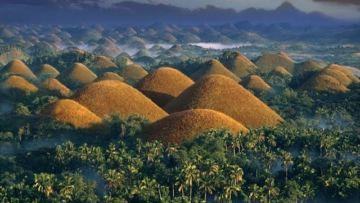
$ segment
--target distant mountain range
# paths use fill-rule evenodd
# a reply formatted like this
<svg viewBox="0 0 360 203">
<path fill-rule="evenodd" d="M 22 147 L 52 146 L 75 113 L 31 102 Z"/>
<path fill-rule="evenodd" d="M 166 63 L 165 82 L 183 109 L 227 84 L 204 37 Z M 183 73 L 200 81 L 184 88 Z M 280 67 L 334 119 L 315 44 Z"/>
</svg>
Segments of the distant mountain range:
<svg viewBox="0 0 360 203">
<path fill-rule="evenodd" d="M 232 9 L 225 9 L 212 6 L 192 10 L 175 6 L 162 4 L 152 4 L 133 2 L 128 1 L 117 3 L 108 8 L 103 8 L 96 5 L 80 5 L 82 7 L 50 5 L 43 5 L 31 4 L 27 5 L 15 4 L 5 4 L 0 7 L 0 23 L 5 24 L 64 24 L 68 25 L 89 24 L 102 24 L 106 25 L 119 24 L 143 24 L 162 23 L 185 24 L 210 24 L 231 23 L 243 21 L 258 24 L 271 24 L 286 23 L 294 25 L 336 25 L 354 23 L 330 17 L 318 12 L 307 13 L 295 8 L 290 2 L 285 2 L 274 10 L 270 10 L 250 8 L 238 12 Z"/>
</svg>

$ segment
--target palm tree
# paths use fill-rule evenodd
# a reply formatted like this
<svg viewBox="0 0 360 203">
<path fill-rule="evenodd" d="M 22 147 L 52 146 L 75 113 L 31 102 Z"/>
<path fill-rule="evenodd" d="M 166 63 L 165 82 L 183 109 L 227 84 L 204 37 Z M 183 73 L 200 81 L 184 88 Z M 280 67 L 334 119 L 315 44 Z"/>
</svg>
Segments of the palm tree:
<svg viewBox="0 0 360 203">
<path fill-rule="evenodd" d="M 232 201 L 231 200 L 233 195 L 237 195 L 240 190 L 241 192 L 241 187 L 239 185 L 235 185 L 231 183 L 229 183 L 225 185 L 224 188 L 223 198 L 226 200 Z"/>
<path fill-rule="evenodd" d="M 282 166 L 284 167 L 285 173 L 285 183 L 287 183 L 288 179 L 288 170 L 291 164 L 292 165 L 294 163 L 292 159 L 292 157 L 291 153 L 284 151 L 281 152 L 282 160 Z"/>
<path fill-rule="evenodd" d="M 207 202 L 207 194 L 212 194 L 215 189 L 214 182 L 214 178 L 207 173 L 206 172 L 202 172 L 199 181 L 199 189 L 204 191 L 204 201 Z"/>
<path fill-rule="evenodd" d="M 197 167 L 196 165 L 191 162 L 187 161 L 188 162 L 185 162 L 184 166 L 181 171 L 181 172 L 184 176 L 185 180 L 185 185 L 187 185 L 190 189 L 189 197 L 190 199 L 190 203 L 192 200 L 192 195 L 193 187 L 193 183 L 198 181 L 200 172 Z"/>
<path fill-rule="evenodd" d="M 260 202 L 262 198 L 263 188 L 262 188 L 256 184 L 253 184 L 249 186 L 249 192 L 250 192 L 248 196 L 249 196 L 250 201 L 255 202 Z"/>
<path fill-rule="evenodd" d="M 158 142 L 153 142 L 155 143 L 147 143 L 146 145 L 147 151 L 146 156 L 147 154 L 146 160 L 147 158 L 147 162 L 153 162 L 156 158 L 156 157 L 160 155 L 162 151 L 162 144 Z"/>
<path fill-rule="evenodd" d="M 107 183 L 107 187 L 111 190 L 117 189 L 122 183 L 124 180 L 124 176 L 123 172 L 115 170 L 116 169 L 111 169 L 105 172 L 107 173 L 104 174 L 104 178 Z"/>
<path fill-rule="evenodd" d="M 288 196 L 292 199 L 290 200 L 293 201 L 295 200 L 295 203 L 296 203 L 303 198 L 304 198 L 304 194 L 300 186 L 296 181 L 291 180 L 287 182 L 284 189 L 288 192 Z"/>
<path fill-rule="evenodd" d="M 231 146 L 233 150 L 233 156 L 235 156 L 237 150 L 239 152 L 241 148 L 241 144 L 243 141 L 243 136 L 240 132 L 239 134 L 235 136 L 230 136 L 232 137 L 230 141 L 231 141 Z"/>
<path fill-rule="evenodd" d="M 279 190 L 276 186 L 275 184 L 275 180 L 272 178 L 267 178 L 265 181 L 264 190 L 266 191 L 267 195 L 268 203 L 272 202 L 271 201 L 271 198 L 279 195 Z"/>
<path fill-rule="evenodd" d="M 55 179 L 56 179 L 54 174 L 42 173 L 38 174 L 35 174 L 34 181 L 35 185 L 34 183 L 33 187 L 36 188 L 39 192 L 44 193 L 47 198 L 54 192 L 53 189 L 55 183 Z"/>
<path fill-rule="evenodd" d="M 230 177 L 232 180 L 234 185 L 242 184 L 244 172 L 243 172 L 242 168 L 238 167 L 240 166 L 235 165 L 231 165 L 230 168 Z"/>
<path fill-rule="evenodd" d="M 59 194 L 60 192 L 60 196 L 62 196 L 65 200 L 66 201 L 72 201 L 73 199 L 73 195 L 75 191 L 74 178 L 71 176 L 65 176 L 64 178 L 65 180 L 61 182 L 60 182 L 59 186 L 61 187 Z"/>
<path fill-rule="evenodd" d="M 263 156 L 262 155 L 262 160 L 266 166 L 266 169 L 270 172 L 273 165 L 277 158 L 276 154 L 274 152 L 270 151 L 266 151 L 262 152 Z M 263 150 L 262 148 L 261 150 Z"/>
</svg>

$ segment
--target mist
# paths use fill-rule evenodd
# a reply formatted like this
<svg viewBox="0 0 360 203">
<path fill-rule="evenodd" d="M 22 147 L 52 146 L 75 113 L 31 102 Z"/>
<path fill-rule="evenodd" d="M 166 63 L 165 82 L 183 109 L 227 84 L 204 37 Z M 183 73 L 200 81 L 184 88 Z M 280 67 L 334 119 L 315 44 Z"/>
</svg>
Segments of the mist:
<svg viewBox="0 0 360 203">
<path fill-rule="evenodd" d="M 14 104 L 11 102 L 5 100 L 5 101 L 0 102 L 0 115 L 3 114 L 11 113 L 12 112 L 14 108 Z"/>
<path fill-rule="evenodd" d="M 242 43 L 235 43 L 227 44 L 216 42 L 202 42 L 198 43 L 190 43 L 190 45 L 192 45 L 200 47 L 206 49 L 213 49 L 217 50 L 232 49 L 236 48 L 247 47 L 254 46 L 254 44 L 248 42 Z"/>
</svg>

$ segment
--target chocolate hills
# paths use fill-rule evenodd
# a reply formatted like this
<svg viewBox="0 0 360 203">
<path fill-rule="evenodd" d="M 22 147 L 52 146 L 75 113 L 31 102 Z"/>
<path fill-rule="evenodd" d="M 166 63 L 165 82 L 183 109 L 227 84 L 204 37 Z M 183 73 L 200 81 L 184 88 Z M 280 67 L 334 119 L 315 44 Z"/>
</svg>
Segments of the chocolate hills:
<svg viewBox="0 0 360 203">
<path fill-rule="evenodd" d="M 70 80 L 72 84 L 80 85 L 80 86 L 91 83 L 92 82 L 97 78 L 96 74 L 94 73 L 82 63 L 75 63 L 72 67 L 68 75 L 68 79 Z"/>
<path fill-rule="evenodd" d="M 71 95 L 72 91 L 67 87 L 59 81 L 58 80 L 53 78 L 49 78 L 42 82 L 42 87 L 46 90 L 50 92 L 54 93 L 59 96 L 64 97 L 68 97 Z"/>
<path fill-rule="evenodd" d="M 261 92 L 263 92 L 271 90 L 271 86 L 263 80 L 260 76 L 256 75 L 252 75 L 246 78 L 241 82 L 243 86 L 254 91 Z"/>
<path fill-rule="evenodd" d="M 310 79 L 303 84 L 302 87 L 304 89 L 322 92 L 339 92 L 343 93 L 349 91 L 349 89 L 343 84 L 335 78 L 329 75 L 324 74 L 320 74 Z"/>
<path fill-rule="evenodd" d="M 92 52 L 102 55 L 104 55 L 114 57 L 121 53 L 122 52 L 121 50 L 113 39 L 109 38 L 104 38 L 98 41 L 99 46 L 98 44 L 97 48 Z"/>
<path fill-rule="evenodd" d="M 144 139 L 150 141 L 158 140 L 165 144 L 180 144 L 186 141 L 192 141 L 195 137 L 212 129 L 229 129 L 232 133 L 236 134 L 240 132 L 244 133 L 248 132 L 248 129 L 238 122 L 230 117 L 220 112 L 212 110 L 206 109 L 193 109 L 184 111 L 173 113 L 166 117 L 152 124 L 146 128 L 144 134 L 145 134 Z"/>
<path fill-rule="evenodd" d="M 278 124 L 284 120 L 275 112 L 260 100 L 243 87 L 233 80 L 227 77 L 219 75 L 212 75 L 203 78 L 187 89 L 175 99 L 164 107 L 169 113 L 192 109 L 211 109 L 225 113 L 244 125 L 249 128 L 256 128 L 266 126 L 273 126 Z"/>
<path fill-rule="evenodd" d="M 129 65 L 134 64 L 134 63 L 131 58 L 131 56 L 130 56 L 126 53 L 123 52 L 122 54 L 118 55 L 115 59 L 117 63 L 117 65 L 118 63 L 120 67 L 125 67 Z"/>
<path fill-rule="evenodd" d="M 0 70 L 0 75 L 16 75 L 29 79 L 33 80 L 37 78 L 36 76 L 28 66 L 23 62 L 21 60 L 15 59 L 7 64 L 5 67 Z"/>
<path fill-rule="evenodd" d="M 56 68 L 49 64 L 43 64 L 40 69 L 40 73 L 39 71 L 38 76 L 41 78 L 55 78 L 59 76 L 60 74 L 60 73 Z"/>
<path fill-rule="evenodd" d="M 102 120 L 102 119 L 85 107 L 78 103 L 72 100 L 68 99 L 61 99 L 49 105 L 41 114 L 47 117 L 50 117 L 59 122 L 69 124 L 76 128 L 91 128 L 101 124 Z"/>
<path fill-rule="evenodd" d="M 281 66 L 277 66 L 273 71 L 270 72 L 274 75 L 276 75 L 282 77 L 291 77 L 292 75 L 287 69 Z"/>
<path fill-rule="evenodd" d="M 36 86 L 25 79 L 23 77 L 15 75 L 13 75 L 9 77 L 4 81 L 2 83 L 0 86 L 3 92 L 7 93 L 12 92 L 17 92 L 21 94 L 28 94 L 35 93 L 39 90 L 38 89 Z"/>
<path fill-rule="evenodd" d="M 113 62 L 112 61 L 109 57 L 103 56 L 96 56 L 93 61 L 92 66 L 96 69 L 102 69 L 117 68 L 117 65 Z"/>
<path fill-rule="evenodd" d="M 74 96 L 73 99 L 88 108 L 93 112 L 102 118 L 110 114 L 118 113 L 121 117 L 126 118 L 134 114 L 142 116 L 149 120 L 151 123 L 164 117 L 168 114 L 140 92 L 136 89 L 122 82 L 117 81 L 113 80 L 105 80 L 98 82 L 92 83 L 79 90 Z"/>
<path fill-rule="evenodd" d="M 112 72 L 105 72 L 102 76 L 97 78 L 95 81 L 96 82 L 104 80 L 113 80 L 124 81 L 124 78 L 116 73 Z"/>
<path fill-rule="evenodd" d="M 137 84 L 137 88 L 144 94 L 160 106 L 164 106 L 172 100 L 183 92 L 183 91 L 195 83 L 185 75 L 179 71 L 173 68 L 169 67 L 160 67 L 154 72 L 146 76 Z"/>
<path fill-rule="evenodd" d="M 256 66 L 259 67 L 261 72 L 265 72 L 266 73 L 270 72 L 276 68 L 276 67 L 281 66 L 285 68 L 286 70 L 292 74 L 294 73 L 294 69 L 295 63 L 286 53 L 281 52 L 279 53 L 266 53 L 259 57 L 255 62 Z"/>
<path fill-rule="evenodd" d="M 296 64 L 295 73 L 298 74 L 303 74 L 307 72 L 313 72 L 320 71 L 324 67 L 320 62 L 313 60 L 310 60 L 306 61 Z"/>
<path fill-rule="evenodd" d="M 255 72 L 257 68 L 255 64 L 245 56 L 238 52 L 234 52 L 236 53 L 233 53 L 229 56 L 225 58 L 222 58 L 221 62 L 222 61 L 226 67 L 238 77 L 241 78 L 246 76 Z"/>
<path fill-rule="evenodd" d="M 134 81 L 138 81 L 145 77 L 148 73 L 141 65 L 135 64 L 131 64 L 123 68 L 120 74 L 127 80 Z"/>
<path fill-rule="evenodd" d="M 359 83 L 360 81 L 358 77 L 354 75 L 353 71 L 350 69 L 349 69 L 346 67 L 336 64 L 330 64 L 321 71 L 322 73 L 333 76 L 334 77 L 340 81 L 340 82 L 346 86 L 347 86 L 353 83 Z"/>
<path fill-rule="evenodd" d="M 302 85 L 302 88 L 310 90 L 329 92 L 345 92 L 349 91 L 348 86 L 354 83 L 360 83 L 360 81 L 358 77 L 353 74 L 352 70 L 349 69 L 343 66 L 335 64 L 330 64 L 319 72 L 314 76 L 307 81 Z"/>
<path fill-rule="evenodd" d="M 236 81 L 240 81 L 240 79 L 233 73 L 229 70 L 219 61 L 215 59 L 211 59 L 213 60 L 210 60 L 201 65 L 197 71 L 190 76 L 195 80 L 197 80 L 201 78 L 202 77 L 214 74 L 219 74 L 230 78 Z"/>
</svg>

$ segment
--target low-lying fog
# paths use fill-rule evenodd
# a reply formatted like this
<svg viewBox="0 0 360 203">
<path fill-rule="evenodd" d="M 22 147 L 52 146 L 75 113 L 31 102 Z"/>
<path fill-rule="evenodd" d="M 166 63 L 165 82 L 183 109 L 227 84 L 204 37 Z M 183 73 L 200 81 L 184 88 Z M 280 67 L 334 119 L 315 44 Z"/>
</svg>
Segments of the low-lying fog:
<svg viewBox="0 0 360 203">
<path fill-rule="evenodd" d="M 213 42 L 201 42 L 199 43 L 190 43 L 190 45 L 198 46 L 205 49 L 213 49 L 217 50 L 232 49 L 244 47 L 247 47 L 254 46 L 254 44 L 248 42 L 242 43 L 234 43 L 228 44 Z"/>
</svg>

